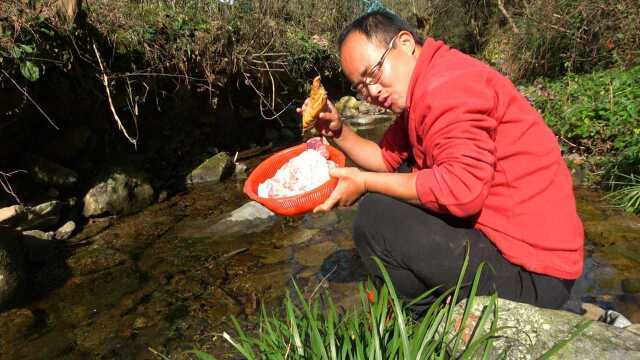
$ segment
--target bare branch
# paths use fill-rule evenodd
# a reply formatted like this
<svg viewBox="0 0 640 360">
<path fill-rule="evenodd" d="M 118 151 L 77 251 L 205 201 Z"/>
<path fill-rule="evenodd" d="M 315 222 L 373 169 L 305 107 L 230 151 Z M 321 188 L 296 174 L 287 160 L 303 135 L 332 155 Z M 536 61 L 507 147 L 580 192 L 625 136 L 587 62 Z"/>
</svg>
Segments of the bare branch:
<svg viewBox="0 0 640 360">
<path fill-rule="evenodd" d="M 117 113 L 113 103 L 109 87 L 109 79 L 106 73 L 99 52 L 94 42 L 93 47 L 96 55 L 102 72 L 102 79 L 107 95 L 111 111 L 116 122 L 118 126 L 118 128 L 133 145 L 137 149 L 137 133 L 135 139 L 131 137 L 128 133 L 126 129 L 123 125 Z M 136 128 L 137 130 L 137 123 Z"/>
<path fill-rule="evenodd" d="M 515 24 L 513 20 L 509 14 L 504 6 L 503 0 L 498 0 L 498 6 L 503 15 L 505 16 L 512 27 L 514 32 L 515 33 L 519 33 L 519 30 Z"/>
<path fill-rule="evenodd" d="M 22 92 L 25 96 L 40 112 L 56 130 L 59 130 L 58 126 L 53 122 L 53 121 L 44 111 L 29 95 L 23 88 L 19 86 L 15 80 L 3 69 L 0 69 L 5 76 L 13 83 L 16 88 Z"/>
</svg>

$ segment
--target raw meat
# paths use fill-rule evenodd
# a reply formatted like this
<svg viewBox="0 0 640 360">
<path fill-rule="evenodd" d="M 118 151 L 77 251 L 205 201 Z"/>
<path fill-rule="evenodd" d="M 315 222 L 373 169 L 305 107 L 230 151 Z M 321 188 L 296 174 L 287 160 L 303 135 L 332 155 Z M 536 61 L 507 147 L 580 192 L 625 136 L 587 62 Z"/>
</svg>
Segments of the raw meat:
<svg viewBox="0 0 640 360">
<path fill-rule="evenodd" d="M 278 170 L 273 178 L 267 180 L 258 186 L 258 196 L 265 198 L 273 198 L 293 196 L 309 191 L 321 185 L 330 179 L 329 170 L 335 167 L 335 162 L 328 160 L 329 154 L 326 146 L 320 138 L 313 138 L 307 141 L 307 150 L 291 159 Z"/>
</svg>

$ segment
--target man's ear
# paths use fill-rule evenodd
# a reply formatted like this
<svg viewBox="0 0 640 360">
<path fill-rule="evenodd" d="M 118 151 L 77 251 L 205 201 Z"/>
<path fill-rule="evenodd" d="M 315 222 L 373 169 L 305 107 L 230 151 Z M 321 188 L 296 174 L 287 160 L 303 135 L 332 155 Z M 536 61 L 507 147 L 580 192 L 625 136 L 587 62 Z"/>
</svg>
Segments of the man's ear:
<svg viewBox="0 0 640 360">
<path fill-rule="evenodd" d="M 409 55 L 413 54 L 416 47 L 416 43 L 414 37 L 410 32 L 406 31 L 401 31 L 398 35 L 396 42 L 396 47 Z"/>
</svg>

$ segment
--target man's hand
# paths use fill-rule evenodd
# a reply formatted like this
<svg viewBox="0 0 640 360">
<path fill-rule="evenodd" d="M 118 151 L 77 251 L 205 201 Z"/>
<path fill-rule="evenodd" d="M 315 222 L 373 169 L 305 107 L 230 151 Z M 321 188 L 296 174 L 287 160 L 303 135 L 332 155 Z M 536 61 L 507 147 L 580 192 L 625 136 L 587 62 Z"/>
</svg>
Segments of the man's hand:
<svg viewBox="0 0 640 360">
<path fill-rule="evenodd" d="M 337 110 L 331 101 L 328 100 L 322 112 L 318 116 L 318 121 L 315 122 L 314 127 L 324 136 L 330 138 L 339 138 L 342 132 L 343 125 Z M 299 114 L 303 113 L 310 100 L 307 98 L 302 106 L 302 107 L 295 109 Z"/>
<path fill-rule="evenodd" d="M 330 176 L 338 178 L 338 184 L 327 200 L 322 204 L 318 206 L 314 209 L 314 213 L 321 212 L 327 212 L 337 205 L 344 206 L 350 206 L 362 196 L 367 190 L 366 184 L 364 178 L 365 173 L 356 168 L 351 167 L 347 168 L 336 168 L 330 171 Z"/>
</svg>

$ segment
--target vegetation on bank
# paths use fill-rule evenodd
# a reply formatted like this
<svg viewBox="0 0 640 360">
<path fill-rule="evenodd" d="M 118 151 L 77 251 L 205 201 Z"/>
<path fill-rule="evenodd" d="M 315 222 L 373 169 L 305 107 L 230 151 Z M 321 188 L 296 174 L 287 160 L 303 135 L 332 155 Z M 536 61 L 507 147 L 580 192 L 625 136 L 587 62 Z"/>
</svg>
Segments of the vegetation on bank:
<svg viewBox="0 0 640 360">
<path fill-rule="evenodd" d="M 542 76 L 548 79 L 536 83 L 539 88 L 532 98 L 569 150 L 595 157 L 591 165 L 593 184 L 615 183 L 616 189 L 624 188 L 623 182 L 635 184 L 634 170 L 638 168 L 637 99 L 640 34 L 640 0 L 605 2 L 594 0 L 465 0 L 443 1 L 404 0 L 349 0 L 339 1 L 237 0 L 230 2 L 215 0 L 143 0 L 83 1 L 81 10 L 71 18 L 60 13 L 56 4 L 78 0 L 32 1 L 0 1 L 0 87 L 4 100 L 0 101 L 1 127 L 6 133 L 19 132 L 22 114 L 41 114 L 23 110 L 36 108 L 56 127 L 65 127 L 64 123 L 53 123 L 46 114 L 52 109 L 38 107 L 43 98 L 42 84 L 64 78 L 86 83 L 83 92 L 92 91 L 104 104 L 103 108 L 116 122 L 105 126 L 130 130 L 129 134 L 151 130 L 145 124 L 154 108 L 160 110 L 177 88 L 189 89 L 196 94 L 205 94 L 210 106 L 217 109 L 221 103 L 237 109 L 239 100 L 246 102 L 255 116 L 270 124 L 296 126 L 294 106 L 304 97 L 310 78 L 320 73 L 332 93 L 339 94 L 347 89 L 340 73 L 335 40 L 339 32 L 347 23 L 374 3 L 380 3 L 409 21 L 424 35 L 439 38 L 488 62 L 517 82 L 526 83 Z M 34 126 L 48 126 L 44 121 Z"/>
<path fill-rule="evenodd" d="M 570 74 L 559 80 L 548 80 L 540 79 L 524 90 L 535 106 L 542 112 L 546 121 L 560 139 L 561 144 L 566 153 L 576 153 L 585 156 L 591 183 L 609 186 L 614 191 L 610 198 L 620 206 L 630 211 L 640 211 L 640 182 L 638 176 L 640 172 L 640 65 L 627 70 L 618 68 L 584 75 Z"/>
</svg>

